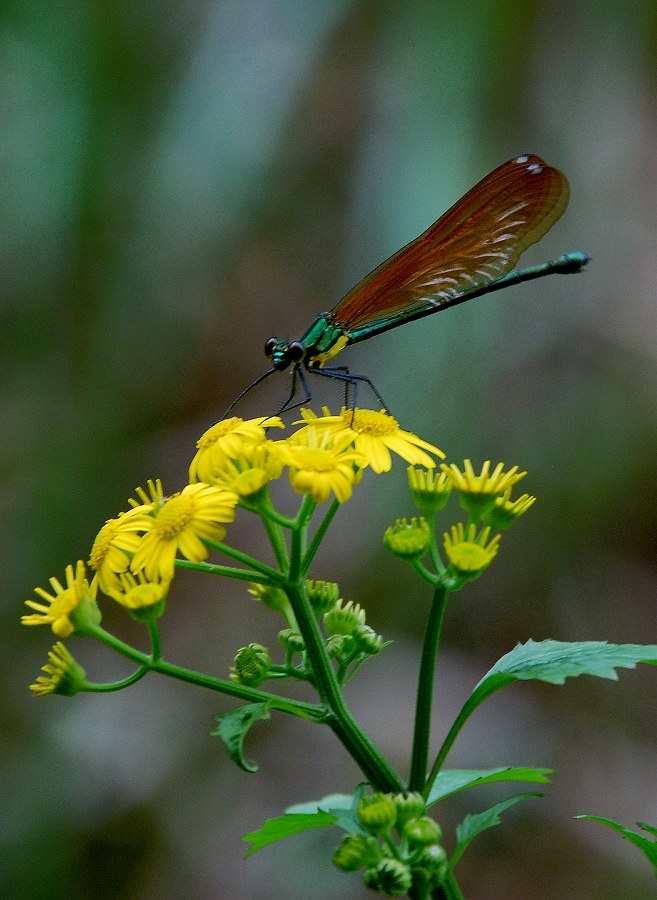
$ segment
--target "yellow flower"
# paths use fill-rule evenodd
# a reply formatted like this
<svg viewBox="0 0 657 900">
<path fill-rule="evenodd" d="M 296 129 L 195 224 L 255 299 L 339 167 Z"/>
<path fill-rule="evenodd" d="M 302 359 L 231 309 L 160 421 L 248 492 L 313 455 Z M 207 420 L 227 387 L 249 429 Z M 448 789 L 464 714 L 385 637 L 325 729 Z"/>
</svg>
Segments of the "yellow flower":
<svg viewBox="0 0 657 900">
<path fill-rule="evenodd" d="M 221 523 L 233 521 L 238 497 L 236 493 L 203 483 L 189 484 L 180 492 L 166 499 L 155 513 L 151 529 L 142 537 L 130 567 L 134 573 L 143 569 L 148 580 L 172 580 L 174 573 L 174 560 L 178 549 L 189 560 L 199 562 L 207 558 L 209 550 L 202 540 L 219 541 L 225 536 L 226 530 Z"/>
<path fill-rule="evenodd" d="M 154 580 L 148 580 L 142 571 L 139 571 L 136 576 L 129 572 L 122 573 L 119 577 L 119 589 L 112 594 L 112 598 L 125 607 L 132 610 L 153 606 L 165 599 L 170 587 L 170 581 Z"/>
<path fill-rule="evenodd" d="M 162 506 L 165 500 L 164 496 L 162 483 L 160 479 L 152 480 L 147 481 L 148 493 L 141 487 L 136 488 L 138 499 L 131 498 L 127 501 L 131 507 L 135 509 L 139 508 L 141 512 L 150 513 Z"/>
<path fill-rule="evenodd" d="M 110 597 L 115 591 L 120 589 L 119 574 L 126 571 L 129 566 L 131 557 L 136 551 L 140 541 L 139 532 L 149 531 L 153 521 L 152 517 L 144 512 L 141 507 L 134 507 L 126 513 L 122 513 L 116 518 L 107 520 L 95 538 L 89 558 L 89 565 L 96 571 L 100 589 Z"/>
<path fill-rule="evenodd" d="M 451 528 L 451 534 L 444 533 L 444 546 L 447 557 L 453 569 L 460 575 L 468 580 L 475 578 L 488 567 L 496 555 L 502 535 L 495 535 L 491 541 L 487 543 L 491 531 L 490 527 L 485 527 L 477 537 L 475 524 L 469 524 L 466 530 L 461 522 Z"/>
<path fill-rule="evenodd" d="M 55 576 L 49 580 L 54 593 L 52 594 L 38 587 L 34 591 L 46 602 L 45 604 L 30 600 L 25 601 L 26 605 L 38 612 L 22 616 L 21 620 L 24 625 L 51 625 L 53 633 L 59 637 L 65 638 L 77 631 L 81 631 L 87 622 L 98 623 L 101 618 L 95 602 L 96 592 L 96 578 L 90 585 L 87 580 L 84 562 L 79 560 L 74 571 L 72 564 L 66 567 L 66 589 Z"/>
<path fill-rule="evenodd" d="M 424 517 L 417 518 L 413 517 L 409 523 L 405 518 L 397 519 L 394 525 L 388 527 L 384 533 L 383 542 L 385 547 L 401 559 L 412 560 L 420 559 L 428 552 L 431 542 L 431 531 Z"/>
<path fill-rule="evenodd" d="M 271 427 L 285 428 L 279 416 L 265 417 L 247 420 L 237 417 L 231 417 L 215 424 L 203 434 L 197 443 L 197 451 L 190 465 L 189 478 L 191 483 L 199 481 L 206 483 L 214 483 L 216 470 L 226 458 L 232 459 L 239 458 L 245 447 L 259 444 L 266 440 L 266 429 Z"/>
<path fill-rule="evenodd" d="M 269 481 L 280 477 L 283 466 L 279 459 L 271 453 L 272 442 L 267 440 L 257 445 L 244 446 L 240 455 L 234 458 L 225 457 L 212 472 L 212 481 L 207 483 L 212 483 L 233 491 L 245 498 L 249 498 L 261 491 Z"/>
<path fill-rule="evenodd" d="M 499 463 L 490 473 L 490 461 L 484 461 L 480 475 L 475 474 L 470 459 L 465 459 L 463 472 L 454 464 L 449 465 L 441 464 L 442 471 L 449 477 L 458 493 L 461 506 L 473 516 L 480 518 L 488 512 L 494 505 L 496 498 L 528 473 L 518 471 L 519 466 L 514 466 L 504 473 L 504 463 Z"/>
<path fill-rule="evenodd" d="M 310 494 L 316 503 L 326 502 L 332 491 L 341 504 L 350 498 L 356 475 L 355 466 L 362 466 L 365 462 L 364 457 L 350 448 L 352 441 L 350 436 L 343 434 L 333 439 L 330 433 L 320 433 L 311 426 L 304 430 L 304 443 L 293 440 L 274 442 L 273 449 L 283 463 L 289 467 L 289 479 L 292 486 L 297 493 Z"/>
<path fill-rule="evenodd" d="M 453 486 L 452 482 L 444 472 L 437 473 L 430 470 L 416 468 L 409 466 L 407 470 L 409 483 L 414 503 L 419 510 L 430 515 L 434 514 L 445 506 L 449 499 Z"/>
<path fill-rule="evenodd" d="M 45 696 L 49 694 L 58 694 L 68 696 L 72 696 L 84 687 L 86 676 L 85 671 L 74 659 L 62 642 L 57 642 L 52 648 L 48 655 L 49 662 L 41 668 L 46 675 L 37 676 L 36 682 L 29 686 L 35 697 Z"/>
<path fill-rule="evenodd" d="M 497 498 L 493 507 L 482 517 L 485 524 L 489 525 L 495 529 L 503 529 L 507 528 L 512 524 L 530 508 L 536 500 L 536 498 L 527 494 L 523 494 L 514 501 L 510 500 L 511 488 L 508 488 L 501 497 Z"/>
<path fill-rule="evenodd" d="M 396 419 L 383 410 L 379 412 L 368 409 L 350 409 L 343 406 L 339 416 L 331 416 L 328 407 L 323 407 L 323 417 L 319 418 L 310 410 L 302 410 L 303 422 L 326 430 L 335 435 L 347 434 L 351 437 L 356 451 L 364 456 L 366 462 L 376 474 L 389 471 L 392 464 L 390 450 L 411 464 L 433 468 L 436 462 L 424 451 L 428 451 L 441 458 L 445 458 L 445 454 L 439 449 L 411 433 L 400 428 Z"/>
</svg>

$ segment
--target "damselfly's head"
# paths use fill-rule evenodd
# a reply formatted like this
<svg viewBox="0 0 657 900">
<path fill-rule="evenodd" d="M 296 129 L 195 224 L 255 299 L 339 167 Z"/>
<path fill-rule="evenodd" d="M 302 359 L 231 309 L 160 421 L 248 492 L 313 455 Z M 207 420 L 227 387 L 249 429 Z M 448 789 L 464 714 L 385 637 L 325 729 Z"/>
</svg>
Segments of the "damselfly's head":
<svg viewBox="0 0 657 900">
<path fill-rule="evenodd" d="M 296 366 L 300 364 L 306 356 L 306 347 L 301 341 L 293 341 L 289 342 L 279 338 L 272 337 L 266 341 L 264 349 L 265 355 L 270 358 L 274 369 L 279 371 L 283 371 L 291 365 Z"/>
</svg>

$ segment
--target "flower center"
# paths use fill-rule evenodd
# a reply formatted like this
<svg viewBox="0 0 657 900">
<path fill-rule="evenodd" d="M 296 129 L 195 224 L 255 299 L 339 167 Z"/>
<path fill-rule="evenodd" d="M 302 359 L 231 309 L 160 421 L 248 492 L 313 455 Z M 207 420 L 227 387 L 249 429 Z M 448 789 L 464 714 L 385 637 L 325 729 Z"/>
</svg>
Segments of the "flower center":
<svg viewBox="0 0 657 900">
<path fill-rule="evenodd" d="M 303 448 L 297 453 L 294 465 L 296 468 L 316 471 L 321 472 L 331 471 L 336 468 L 337 462 L 333 454 L 329 451 L 321 449 L 307 448 Z"/>
<path fill-rule="evenodd" d="M 194 502 L 190 496 L 179 494 L 169 498 L 162 507 L 154 521 L 153 530 L 161 539 L 168 540 L 176 538 L 189 524 L 193 517 L 194 511 Z"/>
<path fill-rule="evenodd" d="M 355 410 L 345 410 L 342 415 L 343 419 L 348 426 L 356 431 L 378 437 L 387 435 L 395 431 L 398 427 L 398 422 L 391 416 L 387 414 L 365 409 L 359 409 Z"/>
</svg>

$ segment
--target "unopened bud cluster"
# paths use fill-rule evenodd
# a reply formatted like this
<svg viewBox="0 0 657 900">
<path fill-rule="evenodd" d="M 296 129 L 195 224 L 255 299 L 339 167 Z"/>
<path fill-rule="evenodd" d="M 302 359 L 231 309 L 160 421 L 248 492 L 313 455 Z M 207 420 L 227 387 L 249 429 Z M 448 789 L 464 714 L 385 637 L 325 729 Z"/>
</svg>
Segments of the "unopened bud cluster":
<svg viewBox="0 0 657 900">
<path fill-rule="evenodd" d="M 388 897 L 404 896 L 414 889 L 418 896 L 426 896 L 443 882 L 448 870 L 447 856 L 440 843 L 442 833 L 439 824 L 424 814 L 425 804 L 420 793 L 406 792 L 398 794 L 375 794 L 363 797 L 358 805 L 357 816 L 363 832 L 347 834 L 334 852 L 333 859 L 335 866 L 346 873 L 365 868 L 363 878 L 365 886 Z"/>
</svg>

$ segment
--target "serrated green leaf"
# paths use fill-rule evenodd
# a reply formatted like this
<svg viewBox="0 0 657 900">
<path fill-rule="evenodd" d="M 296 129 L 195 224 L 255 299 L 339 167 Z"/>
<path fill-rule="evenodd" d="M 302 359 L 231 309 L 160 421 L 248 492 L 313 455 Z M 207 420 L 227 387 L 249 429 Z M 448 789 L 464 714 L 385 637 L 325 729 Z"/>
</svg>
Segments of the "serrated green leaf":
<svg viewBox="0 0 657 900">
<path fill-rule="evenodd" d="M 551 782 L 547 776 L 552 773 L 551 769 L 524 767 L 507 767 L 484 770 L 442 770 L 436 778 L 427 801 L 427 806 L 431 805 L 444 798 L 461 790 L 492 782 L 507 781 L 522 781 L 545 784 Z"/>
<path fill-rule="evenodd" d="M 605 824 L 619 832 L 623 837 L 637 846 L 644 854 L 655 870 L 655 874 L 657 877 L 657 840 L 651 840 L 639 833 L 630 829 L 615 821 L 607 818 L 590 815 L 582 815 L 574 817 L 578 819 L 591 820 Z M 638 821 L 637 825 L 651 834 L 657 836 L 657 828 Z"/>
<path fill-rule="evenodd" d="M 258 830 L 243 836 L 242 840 L 252 842 L 252 846 L 246 851 L 245 858 L 266 846 L 290 836 L 314 829 L 331 826 L 336 822 L 335 816 L 327 812 L 320 811 L 312 814 L 288 814 L 268 820 Z"/>
<path fill-rule="evenodd" d="M 309 801 L 292 805 L 285 810 L 286 814 L 308 814 L 320 811 L 337 810 L 350 810 L 353 804 L 353 795 L 337 794 L 326 795 L 322 800 Z"/>
<path fill-rule="evenodd" d="M 617 680 L 616 668 L 634 668 L 638 662 L 657 664 L 657 645 L 638 645 L 634 644 L 616 645 L 602 641 L 566 642 L 547 640 L 540 642 L 530 640 L 526 643 L 517 645 L 512 651 L 501 658 L 478 684 L 476 690 L 490 678 L 497 676 L 505 676 L 521 680 L 533 679 L 556 684 L 563 684 L 566 678 L 579 676 L 583 674 Z"/>
<path fill-rule="evenodd" d="M 328 812 L 335 817 L 335 825 L 345 831 L 352 833 L 366 833 L 358 821 L 357 814 L 358 805 L 367 788 L 366 784 L 359 784 L 353 795 L 335 794 L 327 796 L 318 801 L 310 801 L 294 805 L 286 809 L 286 814 L 311 814 L 317 812 Z"/>
<path fill-rule="evenodd" d="M 245 771 L 252 773 L 258 771 L 258 765 L 253 762 L 248 762 L 243 755 L 243 745 L 247 732 L 255 722 L 270 718 L 269 703 L 255 703 L 243 706 L 227 712 L 216 717 L 218 724 L 217 728 L 212 731 L 210 735 L 220 737 L 223 741 L 229 755 L 237 765 Z"/>
<path fill-rule="evenodd" d="M 454 867 L 470 843 L 476 836 L 484 831 L 501 823 L 499 814 L 522 799 L 533 797 L 542 797 L 540 793 L 531 792 L 513 796 L 483 812 L 478 814 L 470 814 L 466 816 L 462 823 L 457 826 L 456 831 L 457 845 L 450 861 L 450 870 Z"/>
</svg>

